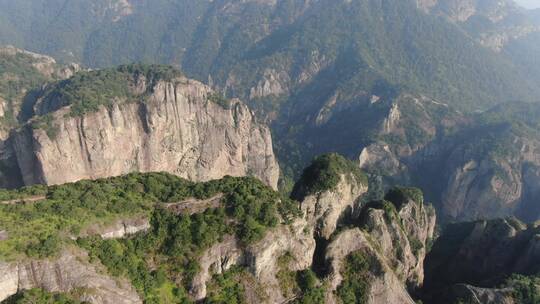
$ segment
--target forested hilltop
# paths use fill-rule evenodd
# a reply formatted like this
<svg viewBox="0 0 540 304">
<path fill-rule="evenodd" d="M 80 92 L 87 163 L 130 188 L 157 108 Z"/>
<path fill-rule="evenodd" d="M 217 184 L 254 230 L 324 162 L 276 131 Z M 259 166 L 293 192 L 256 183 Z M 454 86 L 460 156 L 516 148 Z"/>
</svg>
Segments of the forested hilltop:
<svg viewBox="0 0 540 304">
<path fill-rule="evenodd" d="M 366 176 L 342 156 L 331 154 L 316 158 L 296 186 L 295 200 L 285 197 L 253 178 L 226 178 L 203 183 L 195 183 L 164 173 L 132 174 L 119 177 L 49 187 L 36 186 L 0 192 L 0 216 L 3 220 L 0 232 L 0 298 L 6 303 L 46 304 L 51 303 L 236 303 L 383 303 L 479 303 L 474 298 L 483 295 L 502 300 L 494 303 L 536 303 L 539 296 L 536 247 L 532 241 L 539 227 L 525 225 L 515 219 L 456 224 L 444 229 L 440 238 L 435 238 L 435 210 L 425 203 L 421 190 L 415 188 L 395 187 L 382 196 L 368 189 Z M 467 255 L 482 249 L 488 261 L 498 266 L 475 267 L 476 255 Z"/>
</svg>

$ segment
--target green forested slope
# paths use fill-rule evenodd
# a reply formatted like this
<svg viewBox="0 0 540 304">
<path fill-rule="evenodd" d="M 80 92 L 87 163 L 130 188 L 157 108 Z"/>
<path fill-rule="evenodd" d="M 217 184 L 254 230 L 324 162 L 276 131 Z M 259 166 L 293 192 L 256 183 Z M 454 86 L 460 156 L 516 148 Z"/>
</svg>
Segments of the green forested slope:
<svg viewBox="0 0 540 304">
<path fill-rule="evenodd" d="M 114 0 L 86 1 L 63 1 L 23 0 L 16 3 L 3 0 L 1 4 L 0 22 L 5 33 L 0 32 L 0 43 L 9 43 L 62 58 L 80 61 L 92 67 L 101 67 L 136 61 L 181 64 L 188 75 L 206 81 L 210 75 L 218 85 L 224 86 L 231 75 L 236 81 L 229 85 L 230 93 L 244 97 L 266 68 L 286 69 L 291 79 L 290 88 L 298 86 L 294 79 L 308 65 L 313 54 L 322 57 L 334 67 L 341 59 L 353 72 L 336 67 L 338 75 L 333 81 L 335 85 L 342 85 L 356 76 L 356 83 L 364 83 L 366 74 L 373 74 L 400 88 L 404 88 L 473 109 L 505 100 L 529 98 L 537 89 L 506 56 L 492 52 L 480 46 L 459 27 L 440 17 L 425 14 L 416 8 L 414 1 L 376 0 L 347 2 L 326 0 L 312 3 L 301 0 L 278 1 L 275 5 L 262 2 L 237 3 L 230 1 L 197 1 L 169 0 L 129 2 L 126 8 Z"/>
</svg>

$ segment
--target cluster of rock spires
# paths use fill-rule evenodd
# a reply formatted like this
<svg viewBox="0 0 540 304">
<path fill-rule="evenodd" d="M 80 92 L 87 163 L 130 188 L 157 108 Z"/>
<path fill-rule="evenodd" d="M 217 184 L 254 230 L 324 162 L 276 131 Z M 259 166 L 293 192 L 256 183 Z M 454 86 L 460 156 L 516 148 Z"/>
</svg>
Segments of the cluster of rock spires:
<svg viewBox="0 0 540 304">
<path fill-rule="evenodd" d="M 337 187 L 304 197 L 301 203 L 302 215 L 289 225 L 282 224 L 268 232 L 263 239 L 249 246 L 243 246 L 233 237 L 227 237 L 204 252 L 199 260 L 200 270 L 194 279 L 189 294 L 195 301 L 206 298 L 206 287 L 213 274 L 219 274 L 235 266 L 244 266 L 263 288 L 265 297 L 256 300 L 263 303 L 282 303 L 288 300 L 282 292 L 277 277 L 280 267 L 278 259 L 287 253 L 291 258 L 286 268 L 290 271 L 298 271 L 320 266 L 322 278 L 329 287 L 326 296 L 326 303 L 339 303 L 335 292 L 342 282 L 342 269 L 345 258 L 352 253 L 361 252 L 371 257 L 378 265 L 377 272 L 370 273 L 369 303 L 415 303 L 408 292 L 420 289 L 423 283 L 423 262 L 426 252 L 426 244 L 433 236 L 435 224 L 435 214 L 432 208 L 424 205 L 421 197 L 414 199 L 408 195 L 387 196 L 388 201 L 368 204 L 362 203 L 360 199 L 369 189 L 364 181 L 357 180 L 353 174 L 343 173 Z M 41 288 L 57 292 L 68 292 L 75 289 L 88 291 L 81 294 L 81 299 L 93 303 L 141 303 L 141 299 L 127 282 L 110 278 L 99 264 L 89 262 L 84 250 L 67 247 L 59 257 L 47 260 L 32 260 L 0 264 L 0 301 L 27 288 Z M 131 232 L 143 233 L 148 227 L 148 222 L 142 219 L 124 221 L 111 227 L 87 230 L 86 234 L 97 234 L 103 237 L 128 237 Z"/>
</svg>

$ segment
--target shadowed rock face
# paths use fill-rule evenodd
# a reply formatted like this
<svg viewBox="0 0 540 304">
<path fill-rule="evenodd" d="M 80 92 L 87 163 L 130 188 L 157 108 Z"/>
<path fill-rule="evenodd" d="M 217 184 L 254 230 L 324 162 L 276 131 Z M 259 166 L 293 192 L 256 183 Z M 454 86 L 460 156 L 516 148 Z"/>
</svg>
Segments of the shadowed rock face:
<svg viewBox="0 0 540 304">
<path fill-rule="evenodd" d="M 497 288 L 482 288 L 464 284 L 457 284 L 437 295 L 437 298 L 427 303 L 448 304 L 460 303 L 483 304 L 518 304 L 512 297 L 512 289 L 508 288 L 499 289 Z"/>
<path fill-rule="evenodd" d="M 201 83 L 184 78 L 167 81 L 159 81 L 150 86 L 143 77 L 137 80 L 135 91 L 151 92 L 142 103 L 115 101 L 111 108 L 101 107 L 97 111 L 80 116 L 64 115 L 69 112 L 69 107 L 61 107 L 54 112 L 47 114 L 54 117 L 51 127 L 55 129 L 54 136 L 42 129 L 37 129 L 27 126 L 13 134 L 13 147 L 25 185 L 38 184 L 60 184 L 73 181 L 121 175 L 131 172 L 165 171 L 195 181 L 203 181 L 220 178 L 226 175 L 237 176 L 252 175 L 276 189 L 279 172 L 279 168 L 273 153 L 271 135 L 268 128 L 258 123 L 249 109 L 237 100 L 231 101 L 231 105 L 227 108 L 210 101 L 211 89 Z M 45 114 L 50 110 L 60 107 L 52 99 L 36 104 L 35 109 L 37 113 Z"/>
<path fill-rule="evenodd" d="M 539 229 L 536 225 L 528 226 L 514 219 L 508 219 L 455 224 L 447 228 L 443 234 L 435 243 L 425 262 L 426 271 L 425 290 L 430 303 L 442 303 L 458 296 L 468 297 L 474 295 L 487 300 L 477 303 L 513 303 L 510 297 L 512 289 L 480 288 L 469 285 L 489 287 L 499 286 L 512 274 L 532 275 L 538 273 L 540 263 Z M 438 302 L 439 298 L 443 302 Z"/>
</svg>

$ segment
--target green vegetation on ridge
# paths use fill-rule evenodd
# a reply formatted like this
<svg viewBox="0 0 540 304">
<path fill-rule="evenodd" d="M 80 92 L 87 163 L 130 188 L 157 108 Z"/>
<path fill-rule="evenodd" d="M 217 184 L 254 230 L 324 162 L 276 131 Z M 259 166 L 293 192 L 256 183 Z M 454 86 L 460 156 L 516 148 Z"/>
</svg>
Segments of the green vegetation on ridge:
<svg viewBox="0 0 540 304">
<path fill-rule="evenodd" d="M 182 75 L 180 71 L 170 66 L 153 65 L 133 64 L 131 65 L 123 65 L 116 68 L 93 71 L 80 72 L 68 79 L 61 81 L 53 86 L 44 94 L 44 99 L 56 103 L 60 100 L 60 104 L 55 104 L 56 109 L 63 106 L 71 105 L 71 116 L 78 116 L 97 111 L 100 106 L 110 106 L 118 100 L 131 101 L 141 99 L 140 92 L 136 93 L 134 87 L 140 77 L 144 77 L 146 81 L 146 90 L 151 90 L 157 81 L 170 81 Z"/>
<path fill-rule="evenodd" d="M 48 81 L 53 80 L 39 71 L 33 64 L 36 61 L 31 56 L 22 53 L 18 53 L 14 55 L 10 54 L 0 53 L 0 102 L 5 101 L 4 109 L 4 114 L 0 119 L 0 128 L 6 127 L 12 127 L 16 125 L 17 119 L 16 114 L 24 98 L 24 95 L 30 90 L 38 88 Z"/>
<path fill-rule="evenodd" d="M 204 189 L 204 197 L 219 190 L 225 193 L 224 206 L 214 209 L 209 209 L 202 213 L 190 215 L 185 214 L 177 215 L 162 209 L 156 209 L 151 220 L 152 227 L 149 232 L 124 240 L 102 240 L 98 237 L 81 239 L 77 243 L 89 251 L 91 257 L 99 259 L 113 275 L 128 277 L 147 303 L 164 303 L 169 298 L 174 299 L 173 303 L 183 303 L 188 301 L 186 290 L 191 286 L 192 279 L 200 269 L 197 260 L 204 251 L 228 235 L 236 236 L 244 244 L 250 244 L 262 238 L 266 230 L 277 225 L 282 217 L 286 219 L 295 214 L 294 205 L 286 212 L 277 205 L 286 200 L 259 182 L 251 179 L 238 179 L 231 178 L 218 181 Z M 238 284 L 232 282 L 225 276 L 215 283 L 223 286 L 222 294 L 218 289 L 209 298 L 210 303 L 223 303 L 222 298 L 238 298 L 241 291 Z M 149 260 L 161 266 L 158 270 L 150 271 Z M 182 281 L 182 285 L 178 286 L 172 283 Z M 164 288 L 170 292 L 164 293 Z"/>
<path fill-rule="evenodd" d="M 361 251 L 356 251 L 347 256 L 342 271 L 343 281 L 337 290 L 337 295 L 343 304 L 361 304 L 368 303 L 368 299 L 370 284 L 370 278 L 369 273 L 380 273 L 379 264 L 375 257 Z"/>
<path fill-rule="evenodd" d="M 367 186 L 368 182 L 367 178 L 356 164 L 340 155 L 335 153 L 331 153 L 320 156 L 314 159 L 311 165 L 305 169 L 300 179 L 296 184 L 292 193 L 292 197 L 301 201 L 306 196 L 334 189 L 338 184 L 343 174 L 347 178 L 354 178 L 356 182 Z"/>
<path fill-rule="evenodd" d="M 59 293 L 52 293 L 44 291 L 41 289 L 29 289 L 21 292 L 1 302 L 4 304 L 81 304 L 81 302 L 74 299 L 70 295 Z"/>
<path fill-rule="evenodd" d="M 421 205 L 424 203 L 424 196 L 421 190 L 417 188 L 407 187 L 401 187 L 397 186 L 389 190 L 385 196 L 385 200 L 389 201 L 393 203 L 397 209 L 400 209 L 402 205 L 407 203 L 410 199 L 411 200 Z"/>
<path fill-rule="evenodd" d="M 99 224 L 104 226 L 121 219 L 144 216 L 150 218 L 151 230 L 126 239 L 102 239 L 98 236 L 90 236 L 78 239 L 76 244 L 88 251 L 91 261 L 99 260 L 112 276 L 128 278 L 146 303 L 190 303 L 187 293 L 193 278 L 199 271 L 198 259 L 205 250 L 228 236 L 237 238 L 242 246 L 246 246 L 260 240 L 268 230 L 282 223 L 287 223 L 300 214 L 298 203 L 282 196 L 256 179 L 246 177 L 240 178 L 226 177 L 222 179 L 203 183 L 194 183 L 166 173 L 134 173 L 125 176 L 49 187 L 37 186 L 11 191 L 0 191 L 0 197 L 11 204 L 0 204 L 0 226 L 8 232 L 8 239 L 0 242 L 0 261 L 26 257 L 44 258 L 54 256 L 68 243 L 73 244 L 69 236 L 76 237 L 89 226 Z M 177 203 L 189 198 L 205 199 L 223 194 L 221 206 L 210 208 L 201 213 L 189 214 L 175 214 L 162 203 Z M 224 299 L 240 298 L 240 285 L 231 282 L 233 275 L 216 278 L 215 284 L 221 287 L 214 290 L 208 303 L 234 303 Z"/>
<path fill-rule="evenodd" d="M 169 174 L 161 173 L 138 174 L 134 173 L 125 176 L 49 187 L 38 186 L 12 191 L 1 191 L 0 196 L 6 200 L 30 198 L 34 195 L 45 196 L 44 200 L 23 204 L 0 204 L 0 227 L 8 232 L 9 238 L 0 242 L 0 260 L 11 259 L 26 255 L 43 257 L 55 254 L 64 242 L 69 242 L 67 235 L 77 235 L 91 224 L 105 224 L 130 217 L 149 216 L 154 212 L 154 218 L 163 211 L 153 211 L 160 203 L 177 202 L 192 197 L 204 199 L 222 192 L 225 196 L 225 204 L 215 216 L 220 221 L 230 218 L 235 219 L 235 226 L 228 222 L 228 229 L 234 228 L 237 237 L 245 243 L 253 242 L 262 237 L 268 228 L 276 225 L 281 221 L 287 222 L 299 214 L 298 204 L 283 197 L 254 178 L 237 178 L 227 177 L 221 180 L 199 183 L 193 183 Z M 209 240 L 203 238 L 198 245 L 208 245 Z M 200 229 L 206 227 L 201 224 Z M 204 234 L 204 230 L 197 231 Z"/>
<path fill-rule="evenodd" d="M 504 287 L 512 288 L 512 296 L 516 303 L 525 304 L 535 304 L 540 303 L 540 277 L 536 276 L 513 275 L 505 281 Z"/>
</svg>

